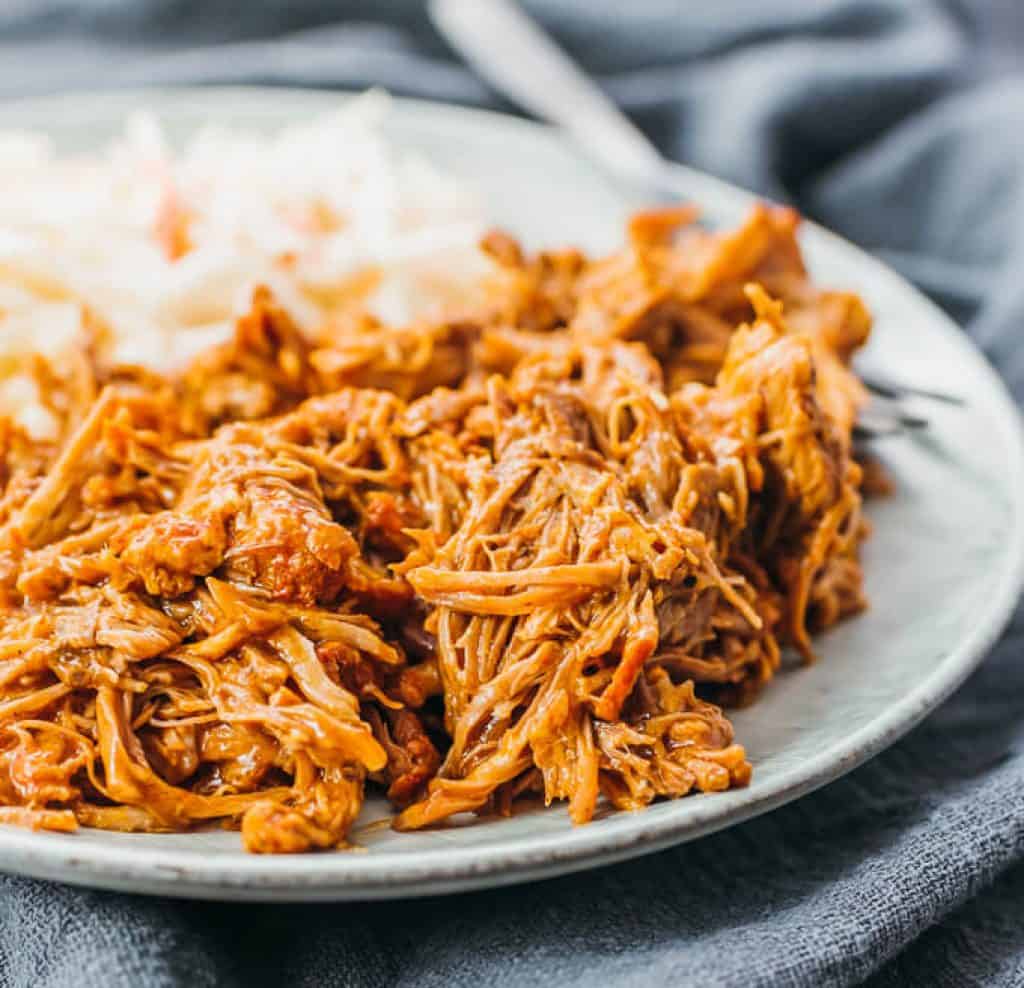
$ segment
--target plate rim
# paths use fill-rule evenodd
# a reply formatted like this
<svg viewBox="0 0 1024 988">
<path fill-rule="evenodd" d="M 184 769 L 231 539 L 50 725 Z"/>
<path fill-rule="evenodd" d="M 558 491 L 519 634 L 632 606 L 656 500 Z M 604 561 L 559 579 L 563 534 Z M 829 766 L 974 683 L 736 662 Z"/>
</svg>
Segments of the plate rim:
<svg viewBox="0 0 1024 988">
<path fill-rule="evenodd" d="M 218 865 L 216 855 L 123 844 L 77 846 L 76 838 L 0 826 L 0 865 L 4 870 L 79 885 L 188 898 L 291 901 L 356 900 L 434 895 L 524 882 L 610 864 L 713 833 L 773 810 L 845 775 L 898 740 L 953 693 L 986 656 L 1011 617 L 1024 583 L 1024 430 L 1019 409 L 987 357 L 939 306 L 881 261 L 834 232 L 804 218 L 800 232 L 806 250 L 840 252 L 852 258 L 886 296 L 901 297 L 928 318 L 929 326 L 970 354 L 979 374 L 988 379 L 988 397 L 1007 457 L 1006 492 L 1012 520 L 995 592 L 971 630 L 948 651 L 930 674 L 858 730 L 778 775 L 770 791 L 741 790 L 742 802 L 730 809 L 729 794 L 718 794 L 680 821 L 671 814 L 620 814 L 604 820 L 600 828 L 581 827 L 572 832 L 516 837 L 489 845 L 444 846 L 440 853 L 419 855 L 381 850 L 366 854 L 231 857 Z M 362 91 L 281 86 L 163 85 L 91 90 L 16 99 L 0 102 L 0 129 L 8 128 L 10 115 L 36 113 L 41 119 L 32 129 L 45 133 L 61 118 L 101 117 L 110 120 L 150 105 L 156 112 L 191 97 L 222 106 L 232 103 L 259 111 L 259 103 L 293 101 L 307 113 L 339 104 Z M 502 112 L 392 95 L 394 105 L 446 117 L 448 122 L 518 129 L 522 134 L 571 147 L 571 140 L 552 127 Z M 764 197 L 685 165 L 672 164 L 674 182 L 689 197 L 716 204 L 723 212 L 741 211 Z"/>
</svg>

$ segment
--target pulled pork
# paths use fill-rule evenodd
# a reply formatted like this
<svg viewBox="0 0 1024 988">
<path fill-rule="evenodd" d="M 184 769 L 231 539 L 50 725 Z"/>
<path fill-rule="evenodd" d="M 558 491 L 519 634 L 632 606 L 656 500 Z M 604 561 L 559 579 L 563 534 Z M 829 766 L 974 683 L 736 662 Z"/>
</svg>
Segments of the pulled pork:
<svg viewBox="0 0 1024 988">
<path fill-rule="evenodd" d="M 106 364 L 95 346 L 39 375 L 64 434 L 54 443 L 34 442 L 9 422 L 0 422 L 0 821 L 68 831 L 78 824 L 121 830 L 177 831 L 215 820 L 239 828 L 250 851 L 289 852 L 344 846 L 369 784 L 382 786 L 398 810 L 398 829 L 422 828 L 464 811 L 507 812 L 524 793 L 566 801 L 573 821 L 590 821 L 600 800 L 631 810 L 657 799 L 747 784 L 752 770 L 719 704 L 749 703 L 774 675 L 786 645 L 812 659 L 811 634 L 864 606 L 857 549 L 866 532 L 850 435 L 863 392 L 846 363 L 867 335 L 870 321 L 858 298 L 810 285 L 797 247 L 793 212 L 760 207 L 737 232 L 702 231 L 684 209 L 635 216 L 623 251 L 593 260 L 574 250 L 528 256 L 509 235 L 494 233 L 483 243 L 495 266 L 479 303 L 434 324 L 388 327 L 357 311 L 339 314 L 314 338 L 302 333 L 263 288 L 231 340 L 172 377 Z"/>
</svg>

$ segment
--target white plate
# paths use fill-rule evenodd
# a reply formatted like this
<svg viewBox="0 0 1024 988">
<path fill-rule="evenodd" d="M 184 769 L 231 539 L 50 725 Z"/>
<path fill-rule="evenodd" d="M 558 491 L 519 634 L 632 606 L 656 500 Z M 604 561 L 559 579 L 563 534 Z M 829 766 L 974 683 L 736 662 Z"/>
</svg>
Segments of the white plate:
<svg viewBox="0 0 1024 988">
<path fill-rule="evenodd" d="M 231 899 L 300 900 L 404 897 L 519 882 L 616 861 L 704 835 L 782 805 L 838 777 L 892 743 L 950 694 L 984 656 L 1009 617 L 1024 576 L 1024 446 L 1016 408 L 995 373 L 944 314 L 891 271 L 837 237 L 807 223 L 801 238 L 816 278 L 863 294 L 878 317 L 869 359 L 906 379 L 966 396 L 967 408 L 929 407 L 932 429 L 919 439 L 889 440 L 881 449 L 899 487 L 896 496 L 869 506 L 875 532 L 865 551 L 866 583 L 873 607 L 819 640 L 820 664 L 779 676 L 756 705 L 735 715 L 737 733 L 755 767 L 750 788 L 659 804 L 637 814 L 613 814 L 574 829 L 561 805 L 503 820 L 408 835 L 375 829 L 364 836 L 365 851 L 289 857 L 249 856 L 241 850 L 238 834 L 130 835 L 88 831 L 63 836 L 0 826 L 0 869 L 80 884 L 166 895 Z M 512 118 L 425 103 L 398 101 L 391 126 L 395 140 L 417 148 L 479 190 L 494 219 L 535 243 L 610 247 L 619 241 L 629 203 L 553 131 Z M 340 96 L 299 90 L 206 90 L 78 95 L 0 106 L 0 127 L 46 129 L 63 148 L 80 149 L 111 137 L 131 109 L 153 107 L 177 138 L 209 120 L 270 129 L 336 105 Z M 701 204 L 710 221 L 735 224 L 750 206 L 753 197 L 711 178 L 679 167 L 678 193 Z M 379 799 L 367 807 L 363 819 L 381 818 L 387 809 Z"/>
</svg>

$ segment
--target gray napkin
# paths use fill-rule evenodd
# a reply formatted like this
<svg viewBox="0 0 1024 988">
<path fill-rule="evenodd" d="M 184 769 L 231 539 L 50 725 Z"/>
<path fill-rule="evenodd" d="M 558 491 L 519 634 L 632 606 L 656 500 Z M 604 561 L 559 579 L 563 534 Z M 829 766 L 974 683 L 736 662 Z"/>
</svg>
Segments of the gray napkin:
<svg viewBox="0 0 1024 988">
<path fill-rule="evenodd" d="M 516 888 L 427 901 L 280 907 L 173 902 L 86 891 L 14 878 L 0 878 L 0 985 L 39 988 L 106 986 L 553 985 L 921 985 L 930 988 L 1024 984 L 1024 669 L 1020 659 L 1024 614 L 1020 614 L 984 666 L 953 699 L 902 742 L 855 773 L 782 810 L 721 834 L 621 866 Z M 1018 75 L 1024 20 L 1018 1 L 948 3 L 893 0 L 726 0 L 701 4 L 680 0 L 537 0 L 529 5 L 672 155 L 761 191 L 788 199 L 902 269 L 958 317 L 1024 399 L 1024 81 Z M 89 86 L 188 81 L 360 85 L 377 82 L 400 92 L 475 103 L 503 105 L 452 57 L 415 2 L 298 0 L 288 3 L 170 0 L 9 0 L 0 6 L 0 93 L 11 95 Z"/>
</svg>

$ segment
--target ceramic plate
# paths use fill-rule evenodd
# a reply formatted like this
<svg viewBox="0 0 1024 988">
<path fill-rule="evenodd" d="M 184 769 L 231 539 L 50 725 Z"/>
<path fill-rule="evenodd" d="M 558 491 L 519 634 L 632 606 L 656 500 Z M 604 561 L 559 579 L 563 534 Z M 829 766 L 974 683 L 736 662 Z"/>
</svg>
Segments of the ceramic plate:
<svg viewBox="0 0 1024 988">
<path fill-rule="evenodd" d="M 878 318 L 865 361 L 894 370 L 901 379 L 960 394 L 968 400 L 965 408 L 929 407 L 932 428 L 920 437 L 888 440 L 879 448 L 898 485 L 896 496 L 870 504 L 874 535 L 865 548 L 866 582 L 872 609 L 819 639 L 820 663 L 780 675 L 755 706 L 734 715 L 737 732 L 755 768 L 750 788 L 658 804 L 642 812 L 610 815 L 573 829 L 563 806 L 431 832 L 401 835 L 372 826 L 360 839 L 366 851 L 278 857 L 246 855 L 237 834 L 135 835 L 88 831 L 63 836 L 0 826 L 0 869 L 91 886 L 199 898 L 290 900 L 387 898 L 439 893 L 525 881 L 617 861 L 701 836 L 773 809 L 837 778 L 896 740 L 952 692 L 983 657 L 1007 620 L 1020 589 L 1024 556 L 1024 486 L 1021 430 L 1015 406 L 992 369 L 945 315 L 895 274 L 834 235 L 807 223 L 801 235 L 811 269 L 821 282 L 861 291 Z M 574 242 L 595 249 L 615 246 L 632 203 L 554 131 L 513 118 L 425 103 L 397 101 L 389 128 L 396 141 L 418 149 L 478 191 L 492 218 L 534 244 Z M 70 96 L 0 106 L 0 126 L 44 130 L 64 149 L 78 150 L 109 139 L 130 111 L 147 105 L 158 113 L 175 140 L 207 121 L 271 129 L 338 104 L 339 95 L 301 91 L 208 89 Z M 703 175 L 678 167 L 678 194 L 699 203 L 711 223 L 736 224 L 753 202 L 751 195 Z M 381 819 L 387 807 L 381 800 L 369 802 L 363 820 Z"/>
</svg>

